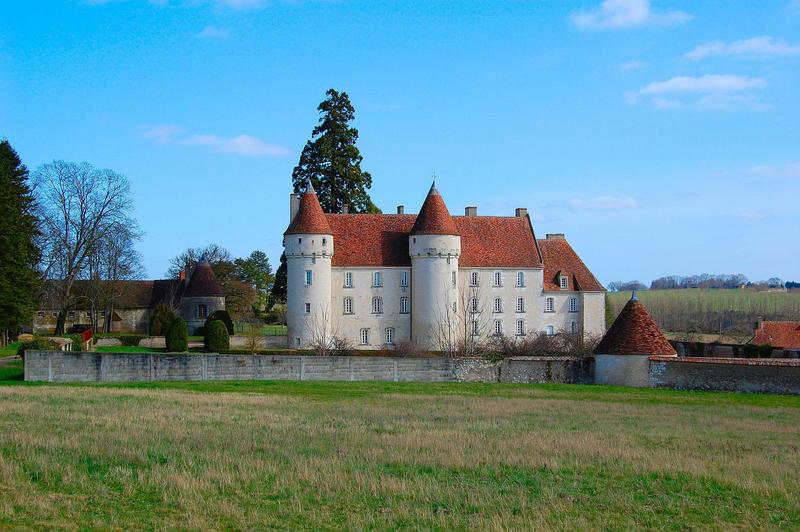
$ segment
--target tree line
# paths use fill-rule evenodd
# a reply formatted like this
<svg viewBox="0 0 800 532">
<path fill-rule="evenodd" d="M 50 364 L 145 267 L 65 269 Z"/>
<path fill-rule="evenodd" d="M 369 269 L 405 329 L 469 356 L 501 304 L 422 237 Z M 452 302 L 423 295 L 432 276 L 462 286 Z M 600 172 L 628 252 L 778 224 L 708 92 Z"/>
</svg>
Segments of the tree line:
<svg viewBox="0 0 800 532">
<path fill-rule="evenodd" d="M 110 169 L 99 169 L 86 162 L 78 163 L 57 160 L 43 165 L 31 174 L 7 139 L 1 141 L 0 149 L 0 343 L 4 344 L 25 325 L 29 324 L 41 300 L 58 310 L 55 333 L 63 334 L 68 313 L 77 308 L 89 308 L 95 330 L 111 330 L 115 305 L 130 287 L 125 281 L 140 279 L 143 274 L 142 258 L 135 245 L 144 237 L 134 214 L 130 182 L 125 175 Z M 361 169 L 362 157 L 356 145 L 358 131 L 350 124 L 355 118 L 355 110 L 346 92 L 329 89 L 318 107 L 320 116 L 292 174 L 292 187 L 295 193 L 302 193 L 309 182 L 313 184 L 325 212 L 340 213 L 346 208 L 355 213 L 379 211 L 370 198 L 371 175 Z M 286 261 L 283 255 L 275 273 L 264 251 L 255 250 L 247 257 L 234 258 L 222 245 L 210 244 L 204 247 L 190 248 L 172 258 L 167 275 L 176 279 L 182 270 L 193 267 L 203 256 L 210 261 L 226 296 L 226 305 L 234 315 L 254 314 L 262 318 L 278 304 L 286 302 Z M 78 282 L 82 283 L 81 290 L 75 290 Z"/>
<path fill-rule="evenodd" d="M 621 291 L 644 290 L 688 289 L 693 288 L 725 289 L 754 288 L 758 289 L 793 288 L 800 288 L 800 283 L 790 281 L 784 282 L 780 277 L 773 277 L 767 280 L 751 282 L 744 274 L 698 274 L 700 275 L 680 276 L 674 275 L 661 277 L 652 281 L 649 286 L 637 280 L 629 281 L 613 281 L 607 284 L 608 290 L 614 292 Z"/>
</svg>

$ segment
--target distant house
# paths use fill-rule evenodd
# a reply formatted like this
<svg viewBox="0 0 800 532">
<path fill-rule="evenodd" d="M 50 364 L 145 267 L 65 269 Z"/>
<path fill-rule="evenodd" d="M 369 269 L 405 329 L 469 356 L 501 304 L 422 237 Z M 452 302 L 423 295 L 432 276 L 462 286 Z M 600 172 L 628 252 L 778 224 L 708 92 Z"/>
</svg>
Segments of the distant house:
<svg viewBox="0 0 800 532">
<path fill-rule="evenodd" d="M 76 281 L 72 289 L 72 295 L 76 303 L 74 307 L 67 310 L 65 328 L 68 331 L 91 326 L 99 331 L 147 333 L 152 312 L 158 304 L 166 304 L 187 322 L 190 334 L 194 334 L 212 312 L 225 309 L 225 296 L 208 261 L 202 260 L 192 271 L 181 272 L 180 279 L 141 280 L 133 281 Z M 54 331 L 60 309 L 55 296 L 58 288 L 57 281 L 47 281 L 45 285 L 38 310 L 33 319 L 33 332 L 50 333 Z"/>
<path fill-rule="evenodd" d="M 800 322 L 796 321 L 760 321 L 757 326 L 754 336 L 750 343 L 756 345 L 768 345 L 786 351 L 800 351 Z"/>
</svg>

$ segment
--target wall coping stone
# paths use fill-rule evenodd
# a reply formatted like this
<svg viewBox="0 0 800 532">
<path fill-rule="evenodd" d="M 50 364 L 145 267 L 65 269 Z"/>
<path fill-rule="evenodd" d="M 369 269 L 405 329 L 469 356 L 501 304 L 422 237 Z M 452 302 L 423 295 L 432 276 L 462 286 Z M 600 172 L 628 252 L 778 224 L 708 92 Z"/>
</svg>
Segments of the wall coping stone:
<svg viewBox="0 0 800 532">
<path fill-rule="evenodd" d="M 649 361 L 688 363 L 722 364 L 733 365 L 758 366 L 779 366 L 800 367 L 800 359 L 775 359 L 753 358 L 734 358 L 712 357 L 679 357 L 654 355 L 649 357 Z"/>
</svg>

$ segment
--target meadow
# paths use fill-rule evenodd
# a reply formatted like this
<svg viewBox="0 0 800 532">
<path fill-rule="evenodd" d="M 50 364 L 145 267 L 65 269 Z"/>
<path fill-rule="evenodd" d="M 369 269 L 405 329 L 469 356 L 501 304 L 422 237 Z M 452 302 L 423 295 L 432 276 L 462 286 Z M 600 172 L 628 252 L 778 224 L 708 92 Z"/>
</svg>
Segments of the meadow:
<svg viewBox="0 0 800 532">
<path fill-rule="evenodd" d="M 427 529 L 634 528 L 697 528 L 798 529 L 800 525 L 800 397 L 793 397 L 624 389 L 598 386 L 285 382 L 172 383 L 80 386 L 29 384 L 18 381 L 19 362 L 0 370 L 0 425 L 0 528 L 209 529 L 236 528 L 366 529 L 405 528 Z"/>
<path fill-rule="evenodd" d="M 721 334 L 745 341 L 752 337 L 756 320 L 761 317 L 767 320 L 800 320 L 800 292 L 759 292 L 747 289 L 672 289 L 638 291 L 638 296 L 661 328 L 666 331 L 693 333 Z M 609 325 L 622 309 L 630 297 L 630 292 L 608 292 L 607 297 L 607 321 Z"/>
</svg>

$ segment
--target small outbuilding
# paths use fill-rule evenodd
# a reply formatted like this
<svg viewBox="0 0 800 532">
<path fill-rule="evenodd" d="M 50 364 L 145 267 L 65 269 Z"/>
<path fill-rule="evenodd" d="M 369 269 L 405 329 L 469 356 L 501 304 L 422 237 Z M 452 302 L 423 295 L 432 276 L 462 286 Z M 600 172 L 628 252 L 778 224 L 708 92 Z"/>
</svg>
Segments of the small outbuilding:
<svg viewBox="0 0 800 532">
<path fill-rule="evenodd" d="M 678 357 L 677 353 L 634 292 L 630 299 L 594 351 L 595 357 L 595 383 L 601 384 L 642 387 L 649 387 L 649 357 L 655 355 Z"/>
</svg>

